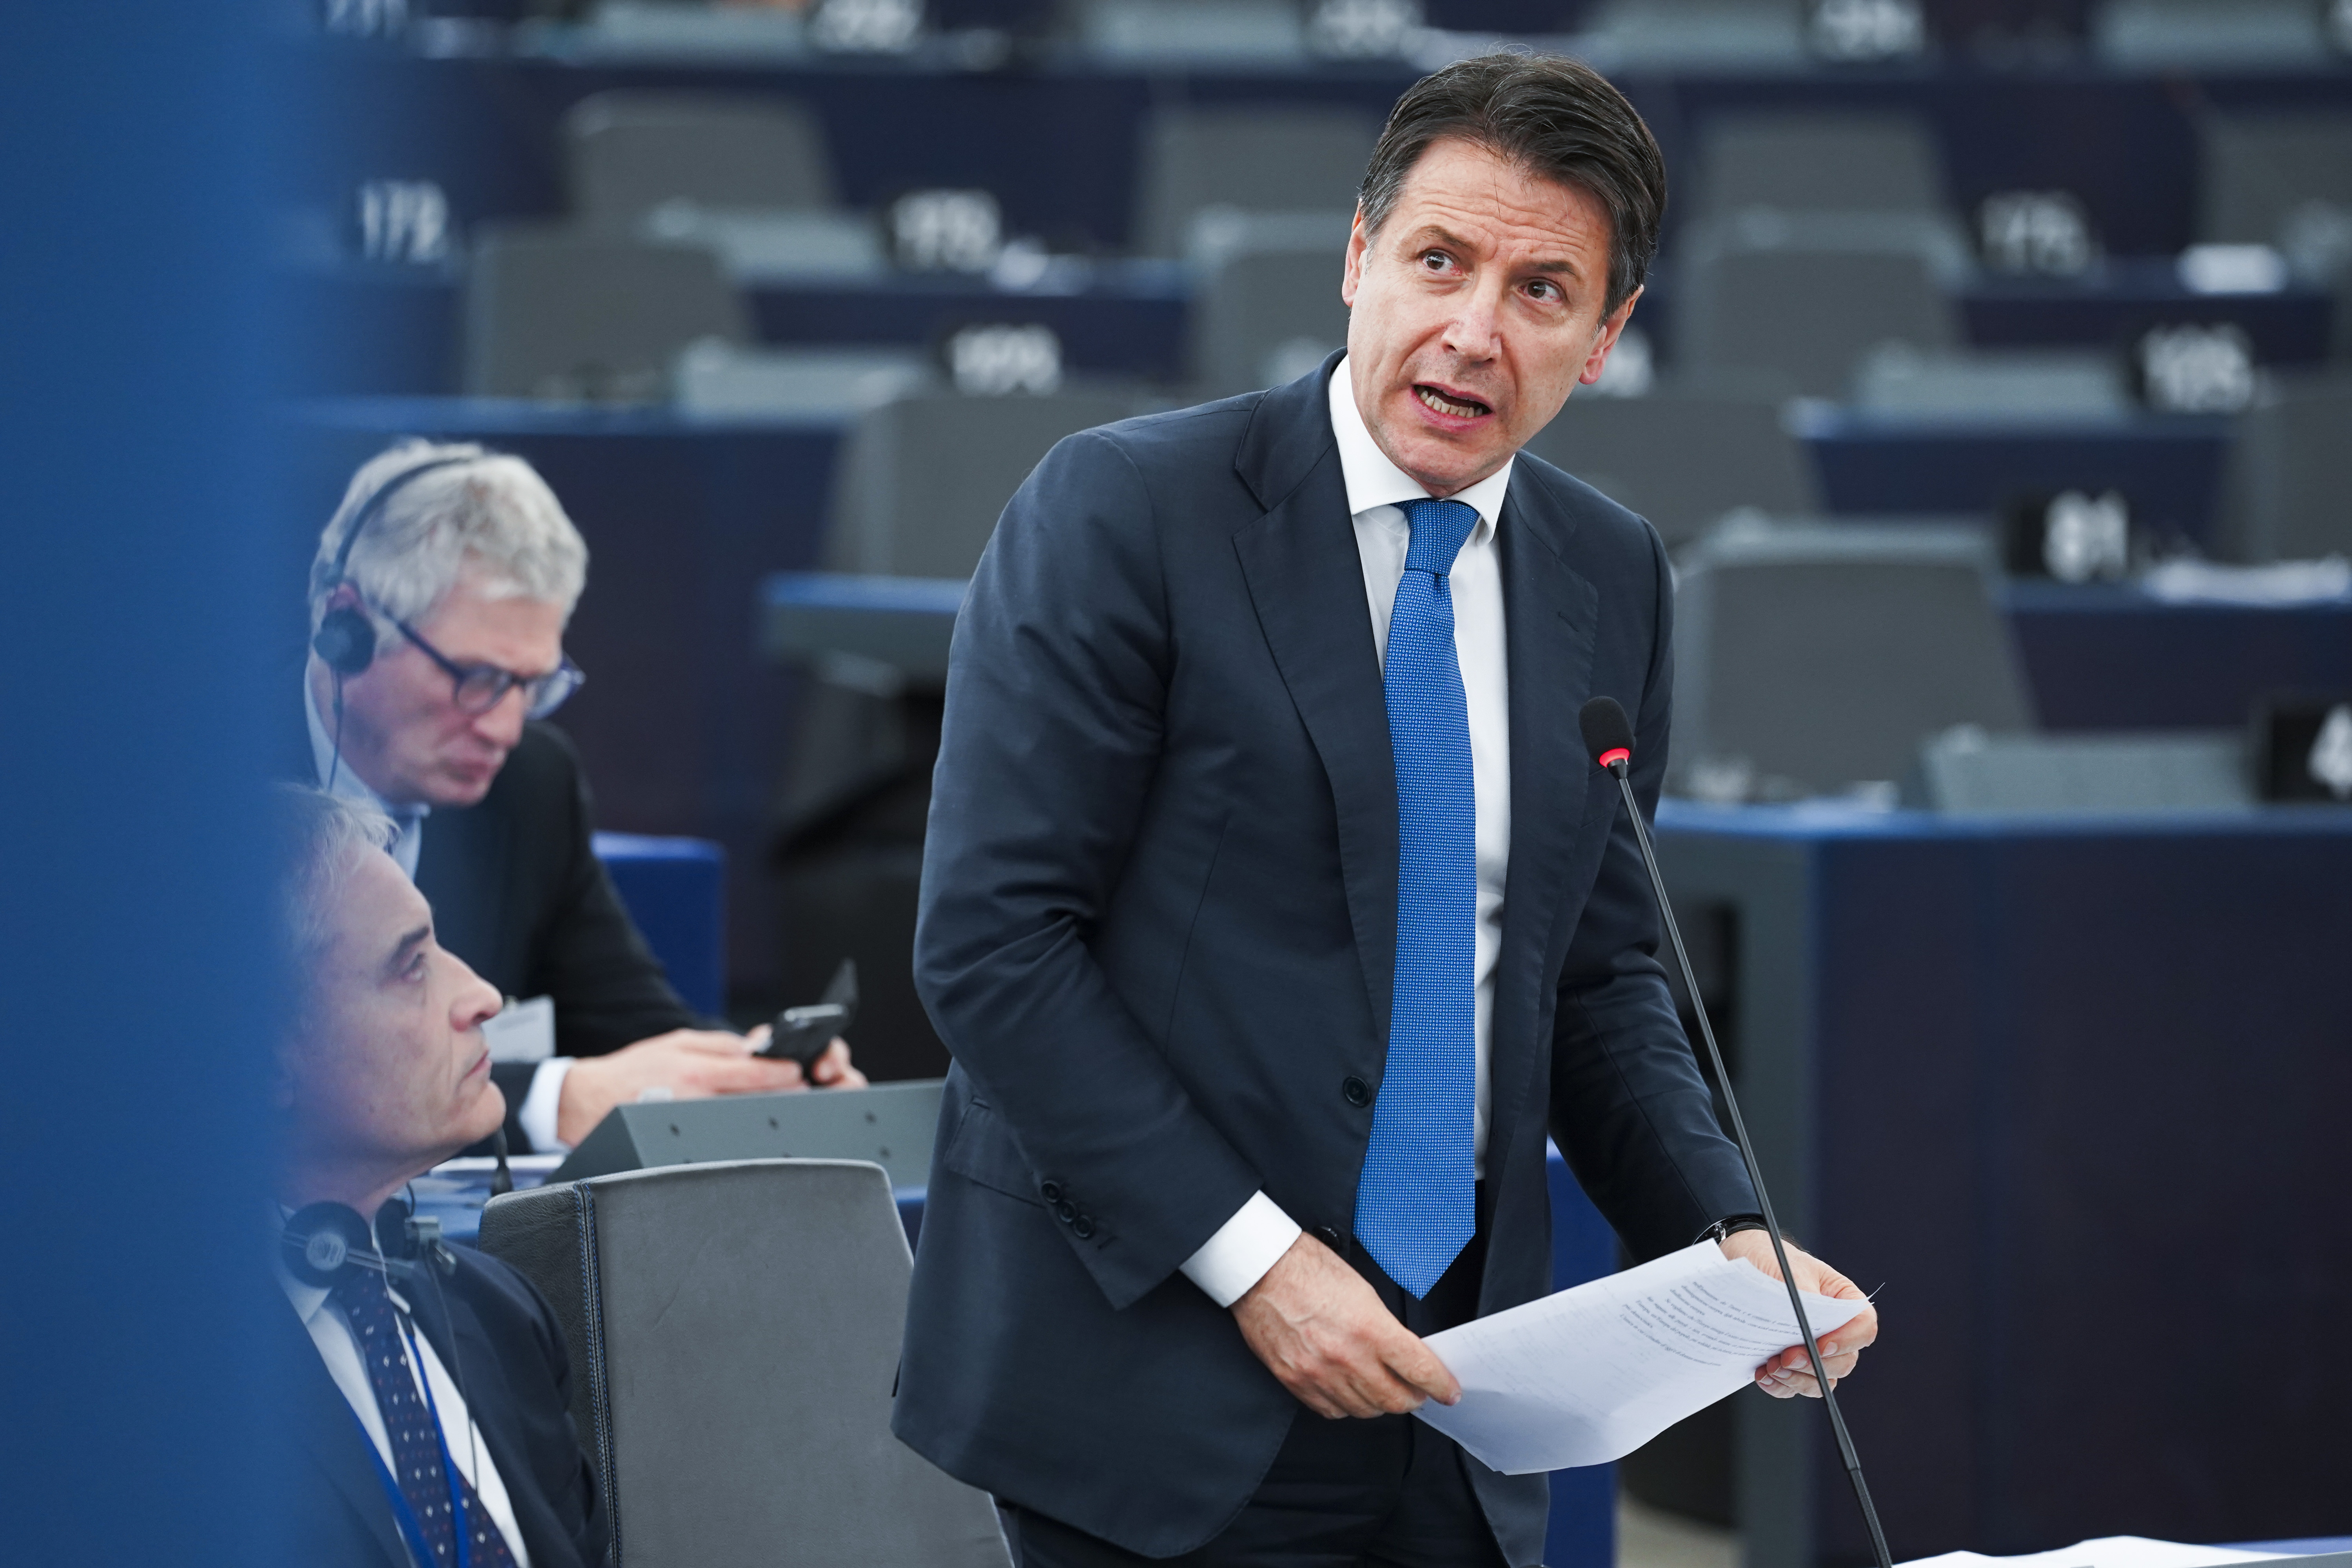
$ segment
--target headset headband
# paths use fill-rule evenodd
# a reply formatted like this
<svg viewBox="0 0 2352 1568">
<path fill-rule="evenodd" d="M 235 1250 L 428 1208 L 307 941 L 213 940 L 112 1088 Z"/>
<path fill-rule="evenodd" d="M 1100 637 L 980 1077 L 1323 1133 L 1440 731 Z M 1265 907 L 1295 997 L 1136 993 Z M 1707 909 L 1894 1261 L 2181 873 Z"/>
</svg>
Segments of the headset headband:
<svg viewBox="0 0 2352 1568">
<path fill-rule="evenodd" d="M 321 587 L 330 590 L 346 581 L 347 564 L 359 536 L 395 494 L 414 481 L 432 472 L 474 461 L 475 456 L 438 458 L 423 462 L 399 474 L 378 488 L 357 510 L 345 530 L 331 567 L 329 579 Z"/>
</svg>

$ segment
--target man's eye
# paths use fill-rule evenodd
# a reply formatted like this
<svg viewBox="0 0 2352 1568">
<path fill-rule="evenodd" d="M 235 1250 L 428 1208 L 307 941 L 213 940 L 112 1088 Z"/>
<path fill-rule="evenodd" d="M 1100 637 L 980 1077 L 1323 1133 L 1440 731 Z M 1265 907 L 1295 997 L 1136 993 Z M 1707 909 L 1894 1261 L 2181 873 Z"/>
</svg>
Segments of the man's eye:
<svg viewBox="0 0 2352 1568">
<path fill-rule="evenodd" d="M 1450 265 L 1451 258 L 1442 251 L 1433 250 L 1423 254 L 1422 259 L 1425 267 L 1432 270 L 1439 270 Z"/>
<path fill-rule="evenodd" d="M 1559 299 L 1560 295 L 1557 285 L 1544 280 L 1538 280 L 1529 284 L 1529 291 L 1537 299 L 1548 301 Z"/>
</svg>

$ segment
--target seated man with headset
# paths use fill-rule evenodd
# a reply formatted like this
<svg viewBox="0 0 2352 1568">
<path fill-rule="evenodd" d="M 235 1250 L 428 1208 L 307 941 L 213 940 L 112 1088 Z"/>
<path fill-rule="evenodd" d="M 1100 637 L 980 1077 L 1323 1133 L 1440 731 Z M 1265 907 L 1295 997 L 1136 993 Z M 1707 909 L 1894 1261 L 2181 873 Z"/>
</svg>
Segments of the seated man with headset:
<svg viewBox="0 0 2352 1568">
<path fill-rule="evenodd" d="M 599 1489 L 568 1414 L 568 1355 L 545 1300 L 509 1265 L 418 1232 L 394 1195 L 414 1177 L 498 1128 L 504 1112 L 480 1026 L 501 1007 L 499 994 L 437 942 L 426 901 L 386 853 L 394 824 L 371 808 L 291 785 L 279 800 L 281 937 L 296 1005 L 278 1049 L 270 1090 L 280 1130 L 278 1281 L 310 1345 L 292 1342 L 295 1444 L 315 1472 L 290 1510 L 294 1562 L 432 1568 L 591 1568 L 604 1562 L 609 1534 Z"/>
<path fill-rule="evenodd" d="M 803 1088 L 800 1066 L 751 1055 L 761 1039 L 708 1028 L 670 986 L 593 851 L 587 792 L 570 741 L 544 721 L 584 679 L 562 651 L 562 634 L 584 584 L 588 551 L 551 490 L 524 460 L 476 447 L 407 441 L 360 468 L 321 537 L 310 576 L 311 651 L 304 675 L 306 734 L 294 771 L 303 781 L 384 810 L 396 825 L 392 854 L 432 904 L 447 947 L 509 998 L 550 998 L 551 1009 L 520 1009 L 491 1027 L 500 1043 L 491 1072 L 507 1098 L 509 1139 L 538 1152 L 567 1152 L 613 1108 L 652 1090 L 677 1098 Z M 813 1064 L 808 1079 L 826 1088 L 864 1083 L 838 1040 Z"/>
</svg>

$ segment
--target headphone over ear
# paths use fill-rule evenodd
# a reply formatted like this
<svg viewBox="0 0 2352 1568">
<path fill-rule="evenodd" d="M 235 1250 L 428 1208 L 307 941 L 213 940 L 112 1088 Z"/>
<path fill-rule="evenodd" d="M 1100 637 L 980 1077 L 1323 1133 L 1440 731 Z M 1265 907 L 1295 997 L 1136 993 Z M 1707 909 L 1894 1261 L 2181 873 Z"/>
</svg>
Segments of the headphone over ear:
<svg viewBox="0 0 2352 1568">
<path fill-rule="evenodd" d="M 373 1227 L 348 1205 L 327 1201 L 308 1205 L 287 1219 L 280 1239 L 289 1271 L 304 1283 L 330 1290 L 356 1270 L 365 1269 L 400 1275 L 413 1271 L 419 1254 L 429 1257 L 444 1274 L 454 1269 L 455 1260 L 442 1240 L 438 1218 L 415 1218 L 412 1206 L 396 1197 L 380 1207 Z"/>
<path fill-rule="evenodd" d="M 341 679 L 357 677 L 371 666 L 377 644 L 373 623 L 357 604 L 348 604 L 327 610 L 313 636 L 310 647 L 328 668 Z M 325 586 L 331 591 L 345 584 L 348 563 L 359 536 L 399 490 L 430 472 L 476 460 L 471 457 L 434 458 L 411 468 L 380 486 L 354 514 L 341 541 Z"/>
</svg>

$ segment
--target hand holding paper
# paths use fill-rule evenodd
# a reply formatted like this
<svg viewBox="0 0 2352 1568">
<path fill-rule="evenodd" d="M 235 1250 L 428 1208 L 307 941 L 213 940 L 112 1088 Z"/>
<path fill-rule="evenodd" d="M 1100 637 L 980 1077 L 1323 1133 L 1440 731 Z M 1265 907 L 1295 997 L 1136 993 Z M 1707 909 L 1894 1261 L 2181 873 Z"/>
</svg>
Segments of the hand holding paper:
<svg viewBox="0 0 2352 1568">
<path fill-rule="evenodd" d="M 1610 1462 L 1629 1453 L 1664 1428 L 1751 1382 L 1757 1366 L 1798 1339 L 1783 1285 L 1746 1262 L 1730 1259 L 1712 1242 L 1703 1242 L 1653 1262 L 1434 1335 L 1426 1342 L 1460 1382 L 1463 1398 L 1454 1405 L 1424 1405 L 1415 1414 L 1490 1467 L 1510 1475 Z M 1864 1300 L 1834 1300 L 1806 1292 L 1806 1314 L 1816 1336 L 1839 1329 L 1869 1308 Z"/>
</svg>

